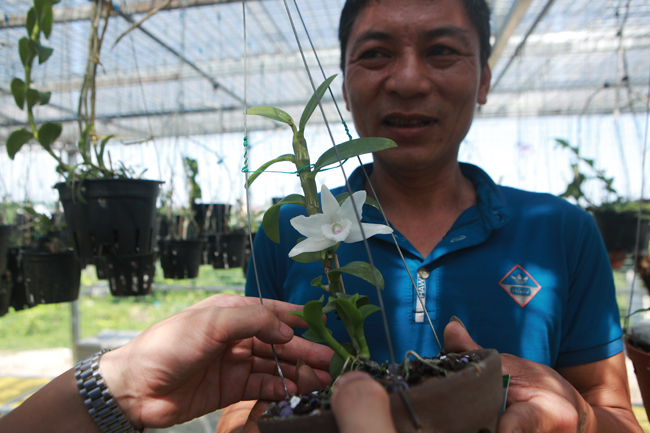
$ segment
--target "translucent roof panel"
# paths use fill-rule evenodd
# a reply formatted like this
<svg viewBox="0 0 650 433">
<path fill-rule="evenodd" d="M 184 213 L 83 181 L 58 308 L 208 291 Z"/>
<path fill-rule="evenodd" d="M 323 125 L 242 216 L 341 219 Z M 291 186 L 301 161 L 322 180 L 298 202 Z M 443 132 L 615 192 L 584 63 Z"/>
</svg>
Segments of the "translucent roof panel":
<svg viewBox="0 0 650 433">
<path fill-rule="evenodd" d="M 244 97 L 247 105 L 271 105 L 295 112 L 310 98 L 312 90 L 284 0 L 245 1 L 246 25 L 241 1 L 221 0 L 174 0 L 120 40 L 116 39 L 163 2 L 147 0 L 115 0 L 97 69 L 97 126 L 103 133 L 137 137 L 206 134 L 243 130 Z M 493 58 L 492 87 L 487 104 L 479 109 L 478 117 L 500 117 L 554 115 L 588 115 L 647 110 L 648 78 L 650 67 L 650 0 L 491 0 L 493 41 L 504 46 Z M 50 105 L 37 108 L 37 120 L 64 122 L 63 142 L 72 143 L 77 137 L 76 121 L 80 91 L 87 65 L 90 24 L 93 3 L 86 0 L 63 0 L 55 6 L 55 24 L 48 44 L 55 52 L 44 65 L 33 68 L 34 87 L 53 92 Z M 314 45 L 326 75 L 339 73 L 338 21 L 344 0 L 287 0 L 288 8 L 315 82 L 323 79 L 310 47 Z M 4 20 L 0 25 L 0 143 L 13 129 L 26 125 L 26 115 L 15 106 L 8 87 L 13 77 L 23 76 L 16 45 L 25 32 L 23 25 L 29 2 L 25 0 L 0 0 Z M 248 118 L 248 128 L 271 128 L 276 126 L 268 120 Z M 340 76 L 332 87 L 338 105 L 343 105 Z M 333 102 L 325 101 L 325 110 L 338 118 Z"/>
</svg>

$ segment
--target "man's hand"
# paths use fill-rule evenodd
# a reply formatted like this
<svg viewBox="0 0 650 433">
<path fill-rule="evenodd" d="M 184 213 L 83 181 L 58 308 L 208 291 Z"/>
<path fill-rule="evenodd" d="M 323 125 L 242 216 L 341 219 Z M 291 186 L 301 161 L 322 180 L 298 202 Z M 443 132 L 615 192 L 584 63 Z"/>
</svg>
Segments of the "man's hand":
<svg viewBox="0 0 650 433">
<path fill-rule="evenodd" d="M 277 370 L 270 344 L 274 344 L 290 394 L 298 391 L 297 364 L 300 358 L 315 369 L 314 375 L 300 381 L 321 382 L 321 387 L 330 383 L 328 371 L 331 349 L 293 336 L 292 326 L 305 326 L 297 316 L 285 317 L 287 313 L 298 310 L 303 307 L 278 301 L 265 300 L 262 307 L 258 299 L 231 295 L 215 295 L 149 328 L 125 346 L 104 355 L 100 362 L 100 368 L 108 386 L 125 415 L 135 426 L 164 427 L 185 422 L 241 400 L 264 399 L 283 399 L 285 395 Z"/>
<path fill-rule="evenodd" d="M 546 366 L 506 354 L 501 354 L 503 374 L 511 374 L 506 411 L 499 420 L 498 433 L 531 432 L 640 432 L 641 430 L 632 413 L 623 353 L 604 360 L 578 366 L 554 370 Z M 473 341 L 460 321 L 452 321 L 446 326 L 444 334 L 445 349 L 449 352 L 457 352 L 480 349 L 480 346 Z"/>
</svg>

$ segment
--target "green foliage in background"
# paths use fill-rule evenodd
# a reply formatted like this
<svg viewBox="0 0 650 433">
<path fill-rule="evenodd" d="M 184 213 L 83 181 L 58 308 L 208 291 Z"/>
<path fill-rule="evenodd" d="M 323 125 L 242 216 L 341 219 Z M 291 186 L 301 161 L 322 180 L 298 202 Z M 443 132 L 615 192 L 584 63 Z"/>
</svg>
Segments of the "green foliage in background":
<svg viewBox="0 0 650 433">
<path fill-rule="evenodd" d="M 216 293 L 242 293 L 228 290 L 226 286 L 243 285 L 245 280 L 241 268 L 226 269 L 214 269 L 210 266 L 201 266 L 198 279 L 177 281 L 161 279 L 162 271 L 155 279 L 154 293 L 146 296 L 117 298 L 110 295 L 100 296 L 83 295 L 79 297 L 80 338 L 85 338 L 95 335 L 103 330 L 133 330 L 140 331 Z M 0 350 L 24 350 L 60 347 L 72 348 L 71 308 L 69 303 L 40 305 L 33 308 L 16 312 L 12 309 L 4 316 L 0 318 Z M 94 267 L 89 266 L 83 271 L 82 284 L 88 285 L 97 284 Z M 224 291 L 205 290 L 197 287 L 224 287 Z M 170 285 L 176 287 L 172 290 L 159 290 Z"/>
</svg>

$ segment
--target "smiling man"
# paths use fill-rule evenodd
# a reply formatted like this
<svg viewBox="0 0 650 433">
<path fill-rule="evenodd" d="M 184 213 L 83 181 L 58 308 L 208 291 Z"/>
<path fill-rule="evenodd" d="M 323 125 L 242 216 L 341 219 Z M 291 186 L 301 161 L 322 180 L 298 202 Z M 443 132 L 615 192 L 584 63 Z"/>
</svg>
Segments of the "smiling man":
<svg viewBox="0 0 650 433">
<path fill-rule="evenodd" d="M 366 166 L 370 183 L 359 168 L 348 179 L 353 190 L 363 190 L 379 199 L 425 305 L 420 304 L 390 235 L 377 235 L 369 240 L 374 262 L 385 278 L 384 299 L 396 360 L 412 349 L 428 357 L 440 351 L 423 314 L 426 308 L 439 335 L 443 333 L 447 352 L 490 347 L 500 351 L 505 372 L 512 375 L 507 409 L 500 421 L 498 432 L 621 432 L 641 431 L 632 414 L 611 268 L 596 225 L 590 215 L 552 195 L 531 193 L 496 185 L 481 168 L 457 162 L 459 147 L 470 127 L 477 105 L 486 103 L 490 85 L 489 52 L 489 13 L 485 0 L 348 0 L 343 10 L 339 30 L 344 97 L 360 137 L 382 136 L 394 140 L 399 146 L 374 154 L 374 163 Z M 274 244 L 261 232 L 256 236 L 257 273 L 264 296 L 299 304 L 318 298 L 323 293 L 308 284 L 316 275 L 324 275 L 319 263 L 301 264 L 289 259 L 288 254 L 300 236 L 288 223 L 302 209 L 284 206 L 281 215 L 281 244 Z M 373 358 L 380 362 L 390 358 L 379 314 L 366 319 L 366 335 Z M 362 244 L 347 244 L 337 251 L 341 265 L 366 256 Z M 384 218 L 374 209 L 365 205 L 363 222 L 380 224 Z M 377 303 L 374 287 L 351 280 L 347 282 Z M 345 331 L 340 321 L 329 320 L 335 336 L 345 341 Z M 257 296 L 257 286 L 251 266 L 246 293 Z M 221 425 L 218 431 L 227 431 L 235 422 Z M 450 323 L 452 315 L 461 318 Z"/>
</svg>

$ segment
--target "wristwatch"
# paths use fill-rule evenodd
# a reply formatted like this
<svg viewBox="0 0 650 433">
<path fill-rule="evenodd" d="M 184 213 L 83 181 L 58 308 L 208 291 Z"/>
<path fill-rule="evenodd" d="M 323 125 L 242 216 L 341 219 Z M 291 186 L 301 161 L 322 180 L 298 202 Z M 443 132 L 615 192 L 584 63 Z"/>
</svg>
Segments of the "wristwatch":
<svg viewBox="0 0 650 433">
<path fill-rule="evenodd" d="M 99 360 L 102 355 L 111 349 L 103 349 L 101 351 L 89 356 L 75 364 L 75 376 L 80 395 L 88 409 L 88 412 L 102 433 L 143 433 L 146 429 L 139 430 L 134 427 L 125 417 L 115 402 L 112 395 L 106 385 L 99 369 Z"/>
</svg>

